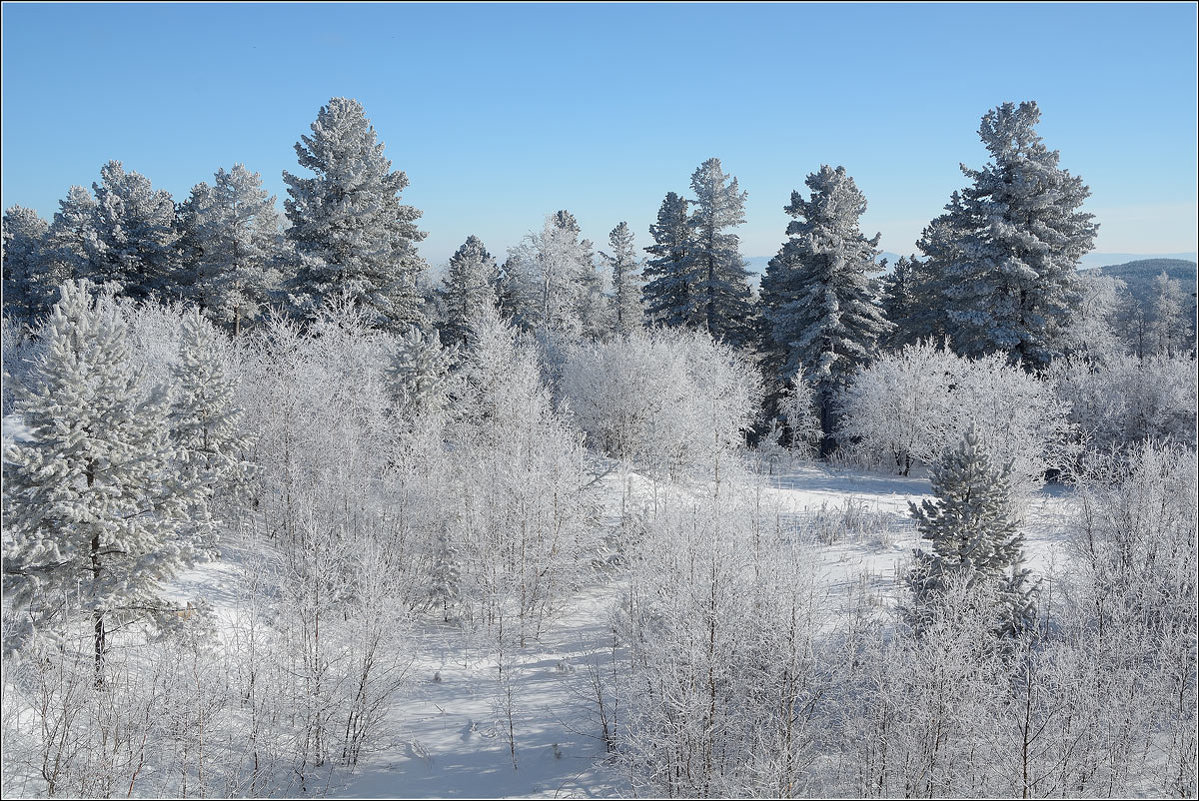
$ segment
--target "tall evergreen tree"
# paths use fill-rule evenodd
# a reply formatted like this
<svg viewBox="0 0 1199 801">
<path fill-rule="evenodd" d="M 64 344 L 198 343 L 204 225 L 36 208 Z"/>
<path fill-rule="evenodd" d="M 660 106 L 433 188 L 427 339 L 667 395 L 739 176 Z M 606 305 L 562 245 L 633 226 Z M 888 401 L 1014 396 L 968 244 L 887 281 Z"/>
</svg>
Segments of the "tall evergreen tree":
<svg viewBox="0 0 1199 801">
<path fill-rule="evenodd" d="M 930 608 L 941 599 L 954 575 L 964 579 L 969 586 L 985 585 L 1000 604 L 998 629 L 1009 633 L 1025 630 L 1035 619 L 1035 586 L 1028 582 L 1029 570 L 1023 567 L 1023 536 L 1017 523 L 1012 498 L 1011 466 L 994 466 L 972 427 L 957 448 L 932 470 L 931 484 L 936 500 L 908 505 L 921 535 L 931 542 L 932 552 L 918 550 L 909 582 L 916 602 L 912 613 L 917 625 L 928 618 Z"/>
<path fill-rule="evenodd" d="M 5 211 L 3 217 L 3 286 L 4 314 L 17 316 L 30 322 L 48 309 L 52 300 L 51 293 L 57 284 L 52 282 L 53 276 L 47 273 L 44 255 L 45 242 L 49 226 L 34 210 L 15 205 Z"/>
<path fill-rule="evenodd" d="M 292 299 L 300 312 L 311 317 L 326 300 L 346 294 L 369 312 L 376 327 L 399 331 L 422 318 L 417 276 L 426 268 L 414 245 L 426 236 L 415 225 L 421 213 L 413 207 L 401 204 L 399 194 L 409 183 L 404 171 L 393 171 L 362 106 L 355 100 L 334 97 L 320 111 L 309 136 L 305 134 L 295 146 L 300 165 L 316 174 L 313 178 L 301 178 L 284 171 L 289 196 L 284 205 L 291 226 L 286 232 L 299 253 L 299 268 L 291 287 Z"/>
<path fill-rule="evenodd" d="M 659 209 L 656 223 L 649 228 L 655 243 L 644 249 L 654 257 L 647 262 L 643 272 L 646 282 L 642 291 L 645 314 L 651 323 L 675 327 L 697 327 L 699 317 L 699 302 L 693 291 L 696 281 L 691 273 L 693 269 L 691 240 L 692 232 L 689 222 L 688 201 L 671 191 L 666 196 Z"/>
<path fill-rule="evenodd" d="M 450 259 L 448 271 L 440 291 L 444 300 L 446 316 L 445 339 L 447 344 L 465 345 L 469 342 L 472 322 L 478 319 L 483 309 L 496 307 L 499 302 L 497 291 L 498 268 L 494 259 L 477 236 L 470 235 Z"/>
<path fill-rule="evenodd" d="M 641 301 L 641 277 L 638 272 L 638 262 L 634 245 L 634 236 L 626 222 L 621 222 L 609 233 L 610 254 L 602 254 L 612 272 L 612 284 L 613 288 L 611 321 L 613 332 L 619 335 L 626 335 L 642 327 L 643 315 Z"/>
<path fill-rule="evenodd" d="M 725 230 L 744 223 L 744 204 L 747 194 L 739 190 L 737 179 L 723 173 L 719 159 L 711 158 L 704 162 L 692 175 L 691 186 L 696 196 L 689 224 L 691 229 L 691 252 L 688 260 L 696 280 L 695 287 L 704 327 L 713 338 L 735 345 L 745 345 L 753 336 L 753 308 L 748 280 L 749 273 L 739 252 L 739 237 Z"/>
<path fill-rule="evenodd" d="M 913 255 L 900 257 L 889 274 L 881 279 L 882 293 L 880 304 L 885 317 L 894 327 L 880 341 L 886 348 L 896 349 L 925 340 L 939 340 L 945 334 L 938 308 L 932 308 L 925 299 L 930 291 L 930 276 L 926 264 Z"/>
<path fill-rule="evenodd" d="M 166 190 L 154 190 L 149 179 L 136 172 L 126 172 L 119 161 L 109 161 L 101 170 L 101 183 L 92 183 L 95 197 L 94 222 L 98 246 L 90 256 L 85 277 L 99 283 L 112 283 L 120 294 L 136 299 L 155 298 L 161 300 L 177 298 L 180 293 L 175 274 L 178 233 L 175 218 L 175 204 Z"/>
<path fill-rule="evenodd" d="M 825 437 L 824 452 L 829 451 L 834 427 L 833 410 L 835 397 L 857 367 L 869 361 L 876 352 L 879 338 L 890 329 L 874 296 L 867 274 L 877 269 L 874 261 L 880 236 L 869 239 L 859 230 L 859 218 L 866 210 L 866 199 L 842 166 L 834 170 L 826 165 L 805 180 L 812 193 L 808 201 L 796 190 L 784 210 L 795 219 L 787 227 L 788 239 L 770 262 L 762 282 L 762 302 L 769 329 L 770 360 L 781 367 L 780 379 L 802 374 L 814 383 Z"/>
<path fill-rule="evenodd" d="M 172 467 L 177 452 L 171 442 L 165 393 L 148 390 L 130 365 L 127 329 L 115 309 L 91 300 L 91 284 L 81 281 L 62 286 L 62 295 L 42 329 L 44 347 L 29 381 L 21 387 L 15 407 L 34 434 L 8 448 L 4 454 L 5 590 L 27 613 L 27 625 L 62 625 L 65 617 L 81 611 L 89 616 L 94 630 L 94 652 L 99 679 L 108 631 L 151 610 L 169 608 L 157 596 L 157 585 L 204 549 L 181 528 L 190 493 Z"/>
<path fill-rule="evenodd" d="M 1090 192 L 1081 179 L 1059 168 L 1059 152 L 1048 150 L 1035 130 L 1041 113 L 1035 102 L 1007 103 L 986 113 L 978 132 L 992 159 L 980 171 L 960 166 L 971 185 L 953 196 L 944 214 L 932 223 L 919 244 L 937 280 L 927 302 L 944 310 L 945 326 L 953 348 L 964 355 L 977 356 L 997 351 L 1007 353 L 1030 368 L 1044 365 L 1059 353 L 1076 297 L 1075 275 L 1080 258 L 1092 248 L 1097 229 L 1092 215 L 1078 211 Z"/>
<path fill-rule="evenodd" d="M 231 170 L 219 169 L 213 185 L 198 184 L 180 209 L 181 245 L 184 263 L 180 272 L 188 277 L 179 283 L 191 283 L 186 289 L 187 296 L 199 304 L 209 318 L 239 333 L 243 320 L 257 319 L 280 285 L 284 243 L 280 216 L 275 207 L 275 198 L 262 189 L 260 174 L 250 172 L 243 164 L 235 164 Z"/>
</svg>

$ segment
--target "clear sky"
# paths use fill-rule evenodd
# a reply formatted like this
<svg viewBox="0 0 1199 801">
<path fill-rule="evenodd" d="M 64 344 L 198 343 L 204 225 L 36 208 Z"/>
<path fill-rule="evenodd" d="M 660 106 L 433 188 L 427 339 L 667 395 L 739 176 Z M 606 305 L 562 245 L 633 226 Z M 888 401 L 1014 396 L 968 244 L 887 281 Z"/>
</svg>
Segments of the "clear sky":
<svg viewBox="0 0 1199 801">
<path fill-rule="evenodd" d="M 1082 176 L 1093 192 L 1087 206 L 1101 224 L 1096 251 L 1148 254 L 1196 251 L 1196 4 L 812 4 L 493 4 L 3 4 L 3 206 L 25 205 L 50 218 L 71 184 L 91 185 L 105 160 L 118 159 L 182 201 L 192 185 L 239 161 L 258 173 L 283 206 L 282 170 L 299 171 L 293 147 L 331 96 L 361 100 L 394 164 L 411 179 L 403 200 L 424 211 L 422 253 L 437 266 L 472 232 L 498 256 L 556 209 L 569 209 L 601 249 L 615 224 L 627 219 L 642 247 L 665 192 L 689 193 L 689 176 L 704 159 L 716 156 L 749 194 L 741 251 L 747 257 L 771 256 L 784 238 L 790 192 L 823 163 L 844 165 L 869 200 L 864 229 L 883 232 L 882 249 L 909 253 L 922 228 L 965 181 L 957 165 L 981 166 L 987 155 L 976 134 L 983 113 L 1005 101 L 1036 100 L 1043 111 L 1039 131 L 1067 170 Z"/>
</svg>

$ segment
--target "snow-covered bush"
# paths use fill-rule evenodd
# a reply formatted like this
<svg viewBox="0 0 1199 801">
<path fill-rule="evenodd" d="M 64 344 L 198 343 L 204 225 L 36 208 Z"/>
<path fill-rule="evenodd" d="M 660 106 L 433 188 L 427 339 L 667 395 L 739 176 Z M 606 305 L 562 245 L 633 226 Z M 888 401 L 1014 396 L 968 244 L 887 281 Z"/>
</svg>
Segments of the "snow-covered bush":
<svg viewBox="0 0 1199 801">
<path fill-rule="evenodd" d="M 432 593 L 445 599 L 444 577 L 451 576 L 460 585 L 452 591 L 463 600 L 466 615 L 517 638 L 520 645 L 539 634 L 544 621 L 574 582 L 591 546 L 589 539 L 592 530 L 579 436 L 553 408 L 548 388 L 542 382 L 534 342 L 490 314 L 475 325 L 476 338 L 463 367 L 465 386 L 459 417 L 446 432 L 453 444 L 446 457 L 451 465 L 439 498 L 444 528 L 435 547 L 439 558 L 455 561 L 434 565 Z"/>
<path fill-rule="evenodd" d="M 1195 380 L 1195 362 L 1190 358 L 1179 356 L 1149 356 L 1142 358 L 1130 354 L 1112 357 L 1100 363 L 1074 358 L 1060 360 L 1051 366 L 1049 373 L 1059 400 L 1069 408 L 1069 418 L 1086 450 L 1099 454 L 1124 449 L 1147 438 L 1196 448 L 1196 425 L 1199 394 Z"/>
<path fill-rule="evenodd" d="M 632 574 L 615 626 L 630 661 L 618 685 L 619 720 L 615 732 L 616 757 L 628 771 L 637 794 L 661 797 L 765 797 L 803 793 L 814 788 L 809 767 L 817 754 L 823 726 L 819 713 L 829 668 L 817 636 L 821 623 L 819 604 L 813 590 L 813 559 L 793 533 L 779 528 L 740 485 L 730 491 L 698 497 L 674 488 L 659 514 L 647 521 L 645 536 L 631 554 Z"/>
<path fill-rule="evenodd" d="M 1013 462 L 1013 475 L 1025 482 L 1035 482 L 1048 468 L 1057 466 L 1059 449 L 1067 431 L 1066 410 L 1049 383 L 1007 363 L 1002 355 L 994 354 L 974 360 L 958 356 L 927 341 L 884 356 L 859 372 L 841 399 L 842 419 L 839 441 L 849 442 L 852 453 L 868 463 L 893 465 L 905 475 L 913 464 L 935 465 L 960 442 L 969 426 L 974 426 L 980 441 L 998 465 Z"/>
<path fill-rule="evenodd" d="M 715 471 L 718 478 L 720 459 L 743 443 L 743 432 L 751 426 L 761 392 L 759 376 L 740 352 L 701 333 L 655 329 L 601 343 L 580 344 L 568 354 L 559 386 L 562 399 L 568 404 L 577 425 L 586 433 L 589 446 L 658 475 L 676 476 L 694 470 Z"/>
<path fill-rule="evenodd" d="M 36 347 L 24 325 L 12 317 L 4 316 L 0 325 L 0 353 L 2 353 L 2 373 L 3 379 L 0 383 L 0 414 L 7 415 L 11 412 L 12 404 L 16 387 L 24 381 Z"/>
</svg>

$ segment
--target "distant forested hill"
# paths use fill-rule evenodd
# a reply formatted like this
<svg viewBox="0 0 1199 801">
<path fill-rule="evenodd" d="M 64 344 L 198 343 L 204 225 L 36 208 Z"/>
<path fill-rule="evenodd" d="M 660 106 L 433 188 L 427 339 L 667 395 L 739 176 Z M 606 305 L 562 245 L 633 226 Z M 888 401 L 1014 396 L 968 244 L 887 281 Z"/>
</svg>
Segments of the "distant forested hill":
<svg viewBox="0 0 1199 801">
<path fill-rule="evenodd" d="M 1147 301 L 1154 279 L 1164 271 L 1171 279 L 1180 281 L 1186 294 L 1194 297 L 1197 286 L 1197 263 L 1187 260 L 1164 258 L 1138 260 L 1122 264 L 1095 268 L 1085 271 L 1091 274 L 1098 274 L 1115 277 L 1125 281 L 1131 294 L 1143 303 Z"/>
</svg>

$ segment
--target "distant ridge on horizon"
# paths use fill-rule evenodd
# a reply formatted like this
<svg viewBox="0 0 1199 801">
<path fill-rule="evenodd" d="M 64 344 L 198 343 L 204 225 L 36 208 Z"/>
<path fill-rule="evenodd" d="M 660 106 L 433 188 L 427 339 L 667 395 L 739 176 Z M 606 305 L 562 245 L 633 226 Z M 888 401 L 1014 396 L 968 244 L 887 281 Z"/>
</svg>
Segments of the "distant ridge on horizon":
<svg viewBox="0 0 1199 801">
<path fill-rule="evenodd" d="M 1199 253 L 1193 252 L 1154 254 L 1109 253 L 1090 253 L 1081 258 L 1079 270 L 1085 270 L 1103 267 L 1124 266 L 1135 262 L 1159 260 L 1194 262 L 1199 262 Z M 756 256 L 745 258 L 751 273 L 764 274 L 768 261 L 774 256 Z M 895 264 L 901 254 L 885 251 L 880 254 L 880 260 L 885 258 L 890 266 Z"/>
</svg>

